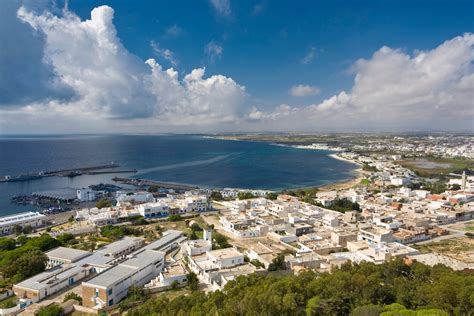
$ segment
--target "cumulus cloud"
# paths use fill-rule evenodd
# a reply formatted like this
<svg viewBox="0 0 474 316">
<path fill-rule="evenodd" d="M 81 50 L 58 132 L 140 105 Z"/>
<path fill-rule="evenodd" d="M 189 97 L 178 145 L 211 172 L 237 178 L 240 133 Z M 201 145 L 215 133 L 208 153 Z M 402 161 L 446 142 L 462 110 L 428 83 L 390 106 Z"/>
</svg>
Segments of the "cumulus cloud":
<svg viewBox="0 0 474 316">
<path fill-rule="evenodd" d="M 155 54 L 160 57 L 166 60 L 172 64 L 174 66 L 178 65 L 179 62 L 172 51 L 168 49 L 160 47 L 159 43 L 153 40 L 150 42 L 150 46 Z"/>
<path fill-rule="evenodd" d="M 298 121 L 301 127 L 337 130 L 381 130 L 385 131 L 422 130 L 474 130 L 474 34 L 468 33 L 444 42 L 433 50 L 415 52 L 410 54 L 398 49 L 383 47 L 374 53 L 370 59 L 360 59 L 351 68 L 355 75 L 354 84 L 349 92 L 343 91 L 316 104 L 298 107 L 292 114 L 291 121 Z M 272 118 L 272 113 L 262 113 L 261 118 Z"/>
<path fill-rule="evenodd" d="M 300 84 L 298 85 L 292 86 L 289 91 L 290 94 L 295 97 L 304 97 L 316 95 L 320 93 L 320 89 L 316 87 L 308 85 Z"/>
<path fill-rule="evenodd" d="M 232 121 L 238 118 L 240 109 L 245 97 L 245 88 L 230 78 L 220 75 L 205 77 L 205 69 L 195 69 L 181 80 L 173 67 L 166 70 L 152 58 L 144 62 L 134 55 L 129 53 L 118 38 L 113 22 L 114 10 L 106 5 L 92 10 L 90 19 L 83 21 L 72 12 L 66 11 L 61 18 L 48 12 L 36 14 L 22 7 L 18 11 L 19 18 L 44 36 L 44 62 L 51 66 L 58 81 L 72 89 L 75 95 L 73 99 L 66 101 L 56 98 L 44 102 L 40 100 L 32 102 L 22 109 L 21 113 L 27 115 L 36 115 L 40 112 L 47 113 L 52 117 L 84 117 L 126 119 L 144 119 L 162 125 L 191 124 L 207 124 Z M 157 43 L 151 43 L 158 54 L 173 63 L 174 58 L 171 52 L 160 48 Z M 16 114 L 11 112 L 10 117 Z"/>
<path fill-rule="evenodd" d="M 24 23 L 16 17 L 16 13 L 20 5 L 18 1 L 11 0 L 2 2 L 0 12 L 0 108 L 15 108 L 20 106 L 24 106 L 34 101 L 41 100 L 46 101 L 53 98 L 68 100 L 73 97 L 73 91 L 56 78 L 53 67 L 48 63 L 44 63 L 44 54 L 42 49 L 45 41 L 44 36 L 40 33 L 34 32 L 29 25 Z M 38 1 L 33 4 L 39 10 L 43 10 L 46 6 L 44 2 Z"/>
<path fill-rule="evenodd" d="M 223 52 L 223 47 L 215 42 L 213 41 L 211 41 L 205 46 L 204 51 L 206 55 L 210 60 L 212 62 L 213 62 L 217 59 L 221 58 L 221 56 Z"/>
<path fill-rule="evenodd" d="M 216 13 L 217 14 L 221 16 L 230 16 L 232 11 L 231 12 L 231 7 L 230 0 L 210 0 L 210 3 Z"/>
</svg>

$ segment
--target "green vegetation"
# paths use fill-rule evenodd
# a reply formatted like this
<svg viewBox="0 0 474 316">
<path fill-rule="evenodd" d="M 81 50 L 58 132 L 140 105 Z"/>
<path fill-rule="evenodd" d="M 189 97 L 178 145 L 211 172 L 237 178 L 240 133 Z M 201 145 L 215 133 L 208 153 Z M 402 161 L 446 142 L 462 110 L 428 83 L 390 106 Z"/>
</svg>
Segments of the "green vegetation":
<svg viewBox="0 0 474 316">
<path fill-rule="evenodd" d="M 120 309 L 122 312 L 129 309 L 134 306 L 140 304 L 149 297 L 149 293 L 142 287 L 140 287 L 133 285 L 131 286 L 130 286 L 127 293 L 127 297 L 121 301 L 119 305 Z"/>
<path fill-rule="evenodd" d="M 380 265 L 365 263 L 354 265 L 346 264 L 330 273 L 303 272 L 296 276 L 291 275 L 283 276 L 254 274 L 240 277 L 226 284 L 224 290 L 206 294 L 200 291 L 170 299 L 162 296 L 148 300 L 139 306 L 129 311 L 128 316 L 155 315 L 332 315 L 388 315 L 471 315 L 474 308 L 474 274 L 453 271 L 446 267 L 439 265 L 432 268 L 416 262 L 409 266 L 404 264 L 400 258 Z"/>
<path fill-rule="evenodd" d="M 101 199 L 96 203 L 96 207 L 99 209 L 108 207 L 112 207 L 113 206 L 112 202 L 108 199 L 107 198 L 103 198 Z"/>
<path fill-rule="evenodd" d="M 5 309 L 11 308 L 16 306 L 17 304 L 17 300 L 18 298 L 14 295 L 8 298 L 1 301 L 0 304 L 0 308 Z"/>
<path fill-rule="evenodd" d="M 228 238 L 225 236 L 215 231 L 214 230 L 212 237 L 213 240 L 212 247 L 213 250 L 227 248 L 231 247 L 231 246 L 228 241 Z"/>
<path fill-rule="evenodd" d="M 255 194 L 254 196 L 251 192 L 238 192 L 237 196 L 239 200 L 242 200 L 255 198 Z"/>
<path fill-rule="evenodd" d="M 76 293 L 72 292 L 70 292 L 66 294 L 63 300 L 63 302 L 66 302 L 70 300 L 75 300 L 82 304 L 82 297 Z"/>
<path fill-rule="evenodd" d="M 109 239 L 114 241 L 119 239 L 126 235 L 132 235 L 139 236 L 143 234 L 143 231 L 139 228 L 137 228 L 122 226 L 107 225 L 101 228 L 101 235 Z"/>
<path fill-rule="evenodd" d="M 302 201 L 310 204 L 315 205 L 322 206 L 317 202 L 315 201 L 318 190 L 317 188 L 308 188 L 308 189 L 288 190 L 289 191 L 285 190 L 281 193 L 300 198 Z"/>
<path fill-rule="evenodd" d="M 444 158 L 428 156 L 422 159 L 402 160 L 396 162 L 399 164 L 414 171 L 418 175 L 424 177 L 444 176 L 450 173 L 454 173 L 461 174 L 463 170 L 471 171 L 474 170 L 474 160 L 470 159 L 460 158 Z"/>
<path fill-rule="evenodd" d="M 250 261 L 251 264 L 258 268 L 260 267 L 264 268 L 264 264 L 259 261 L 260 260 L 254 259 Z"/>
<path fill-rule="evenodd" d="M 181 215 L 177 214 L 172 215 L 168 216 L 168 221 L 173 222 L 181 221 L 182 219 Z"/>
<path fill-rule="evenodd" d="M 40 308 L 36 315 L 39 316 L 59 316 L 63 315 L 63 311 L 61 307 L 57 304 L 53 303 L 55 304 L 53 304 L 46 306 Z"/>
<path fill-rule="evenodd" d="M 362 167 L 362 170 L 367 171 L 373 172 L 377 172 L 378 171 L 376 167 L 374 166 L 370 166 L 369 164 L 365 163 L 364 163 Z"/>
<path fill-rule="evenodd" d="M 276 200 L 278 198 L 278 194 L 273 192 L 271 192 L 267 194 L 266 197 L 267 199 L 272 200 Z"/>
<path fill-rule="evenodd" d="M 148 192 L 153 193 L 157 193 L 159 191 L 160 187 L 161 186 L 156 185 L 152 185 L 148 187 Z"/>
<path fill-rule="evenodd" d="M 346 198 L 337 198 L 326 208 L 343 213 L 350 211 L 360 211 L 360 205 L 356 202 L 352 202 Z"/>
<path fill-rule="evenodd" d="M 62 243 L 48 234 L 42 234 L 41 236 L 30 238 L 23 236 L 20 246 L 12 248 L 12 243 L 3 239 L 1 244 L 3 244 L 2 250 L 0 250 L 0 272 L 3 278 L 6 283 L 15 283 L 32 276 L 40 272 L 44 271 L 48 258 L 43 252 L 62 245 Z"/>
<path fill-rule="evenodd" d="M 193 292 L 198 290 L 199 281 L 197 275 L 193 272 L 191 272 L 186 275 L 187 282 L 187 286 L 188 284 L 190 290 L 193 291 Z"/>
<path fill-rule="evenodd" d="M 213 191 L 210 195 L 210 199 L 216 201 L 222 201 L 223 199 L 223 198 L 222 194 L 218 191 Z"/>
<path fill-rule="evenodd" d="M 274 271 L 281 270 L 285 270 L 286 268 L 284 257 L 284 255 L 282 254 L 278 254 L 277 257 L 276 257 L 273 259 L 271 264 L 269 264 L 268 271 Z"/>
</svg>

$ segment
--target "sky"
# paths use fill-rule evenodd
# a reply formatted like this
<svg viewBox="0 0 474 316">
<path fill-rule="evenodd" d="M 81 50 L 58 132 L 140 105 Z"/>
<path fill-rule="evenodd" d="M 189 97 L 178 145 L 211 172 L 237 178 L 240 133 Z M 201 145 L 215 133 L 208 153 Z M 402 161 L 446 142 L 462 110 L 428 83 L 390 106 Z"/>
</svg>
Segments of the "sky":
<svg viewBox="0 0 474 316">
<path fill-rule="evenodd" d="M 252 0 L 99 1 L 5 0 L 0 9 L 0 134 L 86 133 L 239 132 L 405 132 L 431 131 L 474 132 L 474 1 L 401 0 L 369 1 L 286 1 Z"/>
</svg>

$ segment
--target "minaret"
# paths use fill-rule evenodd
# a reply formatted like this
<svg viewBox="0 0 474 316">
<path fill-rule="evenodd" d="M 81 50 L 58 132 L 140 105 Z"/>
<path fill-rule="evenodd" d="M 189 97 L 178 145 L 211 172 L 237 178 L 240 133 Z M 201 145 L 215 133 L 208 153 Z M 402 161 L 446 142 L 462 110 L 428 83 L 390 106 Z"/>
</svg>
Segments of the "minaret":
<svg viewBox="0 0 474 316">
<path fill-rule="evenodd" d="M 210 228 L 205 228 L 203 232 L 203 239 L 212 243 L 212 229 Z"/>
<path fill-rule="evenodd" d="M 466 183 L 467 179 L 465 178 L 467 178 L 465 170 L 464 170 L 462 175 L 462 179 L 461 186 L 462 191 L 465 191 L 466 187 Z"/>
</svg>

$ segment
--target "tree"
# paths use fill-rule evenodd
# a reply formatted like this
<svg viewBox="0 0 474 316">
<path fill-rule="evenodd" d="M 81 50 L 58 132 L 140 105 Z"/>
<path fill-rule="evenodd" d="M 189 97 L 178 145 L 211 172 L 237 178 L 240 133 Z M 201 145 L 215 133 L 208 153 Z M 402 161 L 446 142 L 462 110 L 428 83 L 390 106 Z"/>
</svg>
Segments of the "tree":
<svg viewBox="0 0 474 316">
<path fill-rule="evenodd" d="M 227 248 L 231 247 L 231 246 L 228 241 L 228 238 L 225 236 L 217 232 L 214 232 L 212 237 L 214 242 L 213 243 L 213 249 L 220 249 Z"/>
<path fill-rule="evenodd" d="M 75 239 L 74 235 L 73 235 L 70 233 L 65 233 L 55 238 L 62 243 L 61 244 L 65 245 L 69 243 L 70 241 Z"/>
<path fill-rule="evenodd" d="M 193 272 L 191 272 L 186 275 L 187 283 L 191 291 L 197 291 L 198 289 L 199 281 L 197 275 Z"/>
<path fill-rule="evenodd" d="M 255 196 L 250 192 L 238 192 L 237 196 L 239 200 L 242 200 L 255 198 Z"/>
<path fill-rule="evenodd" d="M 22 226 L 21 226 L 17 224 L 14 227 L 14 232 L 16 236 L 18 236 L 22 234 L 23 230 Z"/>
<path fill-rule="evenodd" d="M 65 302 L 71 300 L 75 300 L 82 304 L 82 297 L 76 293 L 72 292 L 70 292 L 66 294 L 63 300 L 63 302 Z"/>
<path fill-rule="evenodd" d="M 271 192 L 267 194 L 266 197 L 268 199 L 272 200 L 276 200 L 278 198 L 278 194 L 273 192 Z"/>
<path fill-rule="evenodd" d="M 16 244 L 15 240 L 11 238 L 3 237 L 1 237 L 0 240 L 0 251 L 7 250 L 11 250 L 15 248 Z"/>
<path fill-rule="evenodd" d="M 31 225 L 25 225 L 22 230 L 22 233 L 26 235 L 32 233 L 33 229 L 32 229 Z"/>
<path fill-rule="evenodd" d="M 63 311 L 61 307 L 57 304 L 55 303 L 52 304 L 47 306 L 41 307 L 38 311 L 36 315 L 39 316 L 59 316 L 63 315 Z"/>
<path fill-rule="evenodd" d="M 452 184 L 451 186 L 451 190 L 457 191 L 461 190 L 461 186 L 458 184 Z"/>
<path fill-rule="evenodd" d="M 212 191 L 210 195 L 210 199 L 216 201 L 221 201 L 223 200 L 223 196 L 222 196 L 221 192 L 217 191 Z"/>
<path fill-rule="evenodd" d="M 279 254 L 271 261 L 273 262 L 269 264 L 268 271 L 286 270 L 286 265 L 284 256 L 283 254 Z"/>
<path fill-rule="evenodd" d="M 96 207 L 99 209 L 110 207 L 112 207 L 112 202 L 106 198 L 104 198 L 100 199 L 96 204 Z"/>
<path fill-rule="evenodd" d="M 161 186 L 156 185 L 152 185 L 148 187 L 148 192 L 153 193 L 155 193 L 159 191 L 160 187 Z"/>
<path fill-rule="evenodd" d="M 16 274 L 21 280 L 28 278 L 41 272 L 45 270 L 48 261 L 48 257 L 44 253 L 38 249 L 33 249 L 20 257 L 15 263 Z"/>
</svg>

